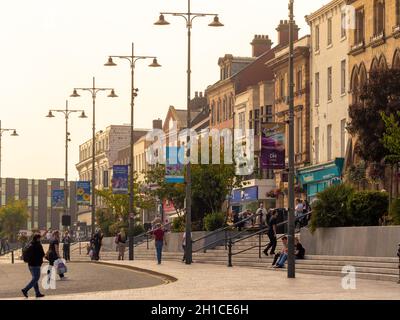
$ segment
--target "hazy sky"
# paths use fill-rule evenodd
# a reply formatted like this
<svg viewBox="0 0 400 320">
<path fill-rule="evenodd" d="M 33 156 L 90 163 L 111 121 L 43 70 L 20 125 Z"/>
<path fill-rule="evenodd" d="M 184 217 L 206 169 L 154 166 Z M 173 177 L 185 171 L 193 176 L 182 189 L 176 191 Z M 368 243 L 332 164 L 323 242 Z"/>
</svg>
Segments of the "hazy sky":
<svg viewBox="0 0 400 320">
<path fill-rule="evenodd" d="M 158 27 L 153 25 L 161 11 L 186 12 L 187 0 L 37 0 L 14 0 L 2 2 L 0 14 L 0 91 L 0 116 L 3 128 L 17 128 L 20 135 L 17 139 L 4 133 L 2 144 L 2 177 L 31 178 L 64 177 L 64 120 L 60 114 L 51 120 L 45 117 L 50 108 L 64 108 L 66 100 L 74 87 L 89 87 L 95 75 L 98 86 L 115 88 L 119 98 L 111 99 L 101 92 L 97 99 L 97 130 L 102 129 L 111 124 L 125 124 L 130 122 L 129 94 L 130 90 L 130 72 L 127 61 L 119 61 L 119 67 L 107 68 L 103 66 L 108 55 L 130 55 L 131 42 L 135 43 L 136 55 L 157 55 L 163 67 L 158 69 L 148 68 L 146 61 L 140 61 L 137 65 L 135 76 L 136 85 L 140 90 L 136 103 L 135 127 L 150 128 L 152 119 L 165 117 L 169 104 L 185 109 L 186 83 L 186 30 L 183 18 L 169 17 L 170 27 Z M 250 42 L 255 34 L 268 34 L 276 44 L 277 38 L 275 29 L 281 19 L 287 19 L 287 1 L 255 0 L 192 0 L 192 11 L 219 14 L 224 28 L 208 28 L 209 18 L 201 18 L 194 21 L 192 52 L 192 91 L 201 91 L 219 79 L 217 60 L 226 53 L 242 56 L 251 56 Z M 75 114 L 70 121 L 71 138 L 69 171 L 71 180 L 77 179 L 78 145 L 91 137 L 91 96 L 87 93 L 80 98 L 70 98 L 70 108 L 86 110 L 89 119 L 81 120 Z M 296 0 L 295 12 L 301 35 L 309 33 L 304 16 L 326 4 L 328 0 Z"/>
</svg>

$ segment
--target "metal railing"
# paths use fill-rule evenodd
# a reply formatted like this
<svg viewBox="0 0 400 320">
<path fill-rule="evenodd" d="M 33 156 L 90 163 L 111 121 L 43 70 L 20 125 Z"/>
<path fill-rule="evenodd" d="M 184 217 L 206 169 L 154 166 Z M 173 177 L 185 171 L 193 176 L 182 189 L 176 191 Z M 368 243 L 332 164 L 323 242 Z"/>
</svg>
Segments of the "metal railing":
<svg viewBox="0 0 400 320">
<path fill-rule="evenodd" d="M 224 241 L 225 249 L 226 251 L 228 247 L 228 231 L 229 231 L 242 225 L 251 220 L 255 220 L 258 216 L 262 216 L 261 212 L 258 214 L 254 214 L 244 219 L 243 219 L 232 225 L 227 225 L 229 226 L 222 227 L 206 235 L 194 240 L 192 240 L 192 245 L 200 241 L 208 238 L 217 234 L 224 232 L 224 238 L 222 239 L 218 239 L 199 248 L 195 250 L 192 250 L 193 253 L 198 252 L 202 250 L 206 253 L 207 249 L 216 245 L 217 245 L 223 241 Z M 248 233 L 249 229 L 246 229 L 239 234 L 243 234 Z"/>
<path fill-rule="evenodd" d="M 239 254 L 249 251 L 255 248 L 259 248 L 259 257 L 261 260 L 261 252 L 262 248 L 267 247 L 267 244 L 263 245 L 261 243 L 263 234 L 268 232 L 270 227 L 268 226 L 256 232 L 244 237 L 240 237 L 240 233 L 228 239 L 228 267 L 233 267 L 232 261 L 232 257 Z M 259 235 L 259 241 L 258 245 L 251 246 L 245 249 L 238 252 L 232 253 L 232 249 L 235 244 L 253 237 Z M 295 225 L 299 227 L 298 233 L 302 227 L 308 226 L 306 225 L 302 226 L 301 223 L 304 219 L 312 214 L 312 211 L 295 217 Z M 276 227 L 284 225 L 288 223 L 288 220 L 286 220 L 277 224 Z M 283 234 L 276 239 L 277 242 L 286 235 Z"/>
<path fill-rule="evenodd" d="M 15 262 L 15 252 L 21 250 L 23 248 L 22 244 L 18 244 L 17 246 L 11 249 L 9 249 L 6 251 L 1 253 L 0 256 L 1 258 L 1 256 L 5 256 L 11 254 L 11 263 L 14 264 Z"/>
<path fill-rule="evenodd" d="M 147 245 L 147 249 L 149 249 L 149 243 L 150 243 L 154 240 L 152 236 L 152 233 L 157 230 L 159 230 L 166 227 L 170 227 L 172 226 L 172 222 L 170 222 L 168 223 L 160 226 L 160 227 L 153 229 L 150 230 L 133 237 L 134 248 L 140 245 L 144 242 L 146 241 Z M 139 241 L 136 240 L 139 239 Z"/>
</svg>

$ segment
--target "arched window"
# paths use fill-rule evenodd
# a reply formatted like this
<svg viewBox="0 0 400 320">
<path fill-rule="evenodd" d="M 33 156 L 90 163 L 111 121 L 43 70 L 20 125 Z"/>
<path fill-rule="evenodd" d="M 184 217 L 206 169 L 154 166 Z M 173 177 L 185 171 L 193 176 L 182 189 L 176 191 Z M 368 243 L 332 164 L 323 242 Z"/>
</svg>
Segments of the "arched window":
<svg viewBox="0 0 400 320">
<path fill-rule="evenodd" d="M 385 56 L 382 54 L 379 59 L 379 70 L 384 71 L 382 70 L 387 70 L 388 68 L 388 67 Z"/>
<path fill-rule="evenodd" d="M 400 51 L 398 48 L 395 52 L 393 59 L 392 66 L 393 69 L 400 69 Z M 400 3 L 400 0 L 399 1 Z"/>
<path fill-rule="evenodd" d="M 354 104 L 358 102 L 359 90 L 359 82 L 358 67 L 356 66 L 355 65 L 352 72 L 351 81 L 351 85 L 350 83 L 351 88 L 352 98 L 352 103 Z"/>
<path fill-rule="evenodd" d="M 215 103 L 213 100 L 211 103 L 211 124 L 213 124 L 214 126 L 215 122 Z"/>
<path fill-rule="evenodd" d="M 217 115 L 216 117 L 217 123 L 220 123 L 221 119 L 221 103 L 220 99 L 217 103 Z"/>
<path fill-rule="evenodd" d="M 385 4 L 384 0 L 375 0 L 374 3 L 374 36 L 379 36 L 384 34 L 385 28 Z"/>
<path fill-rule="evenodd" d="M 226 121 L 227 119 L 227 108 L 226 97 L 225 96 L 222 103 L 223 105 L 223 109 L 222 107 L 223 111 L 223 121 Z"/>
</svg>

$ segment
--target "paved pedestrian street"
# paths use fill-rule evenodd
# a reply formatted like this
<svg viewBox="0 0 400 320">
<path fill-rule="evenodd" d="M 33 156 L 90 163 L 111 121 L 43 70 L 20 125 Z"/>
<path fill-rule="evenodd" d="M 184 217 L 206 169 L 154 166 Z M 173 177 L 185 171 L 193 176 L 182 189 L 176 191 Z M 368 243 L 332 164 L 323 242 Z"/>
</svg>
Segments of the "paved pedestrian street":
<svg viewBox="0 0 400 320">
<path fill-rule="evenodd" d="M 69 263 L 68 266 L 67 280 L 60 281 L 57 275 L 56 289 L 51 289 L 45 290 L 41 287 L 41 292 L 47 296 L 54 296 L 86 293 L 91 292 L 121 290 L 126 289 L 141 288 L 149 286 L 157 286 L 165 283 L 161 278 L 123 268 L 93 263 Z M 30 281 L 31 277 L 28 268 L 26 264 L 18 263 L 20 264 L 0 264 L 0 299 L 18 297 L 22 297 L 21 289 Z M 28 294 L 33 298 L 35 294 L 32 288 Z"/>
<path fill-rule="evenodd" d="M 216 299 L 229 300 L 279 300 L 283 299 L 304 300 L 357 300 L 361 299 L 396 300 L 400 299 L 400 285 L 394 282 L 389 282 L 365 280 L 356 280 L 356 290 L 346 290 L 342 288 L 342 278 L 311 275 L 298 273 L 296 279 L 287 279 L 286 272 L 268 269 L 254 269 L 242 267 L 226 268 L 228 267 L 206 264 L 193 264 L 189 266 L 179 262 L 166 261 L 160 266 L 153 261 L 142 261 L 106 262 L 102 265 L 92 264 L 76 265 L 84 271 L 91 274 L 89 277 L 77 271 L 78 278 L 74 279 L 75 273 L 70 273 L 71 279 L 64 283 L 60 283 L 60 288 L 44 299 L 79 300 L 106 300 L 110 299 L 129 300 L 133 299 L 154 300 L 212 300 Z M 161 280 L 155 279 L 129 270 L 105 266 L 110 263 L 114 265 L 123 265 L 171 276 L 177 279 L 162 285 L 162 290 L 160 290 Z M 1 287 L 0 296 L 5 297 L 20 296 L 13 286 L 8 284 L 8 291 Z M 29 278 L 25 274 L 24 281 L 20 277 L 16 284 L 18 288 Z M 0 280 L 3 281 L 4 275 L 0 275 Z"/>
</svg>

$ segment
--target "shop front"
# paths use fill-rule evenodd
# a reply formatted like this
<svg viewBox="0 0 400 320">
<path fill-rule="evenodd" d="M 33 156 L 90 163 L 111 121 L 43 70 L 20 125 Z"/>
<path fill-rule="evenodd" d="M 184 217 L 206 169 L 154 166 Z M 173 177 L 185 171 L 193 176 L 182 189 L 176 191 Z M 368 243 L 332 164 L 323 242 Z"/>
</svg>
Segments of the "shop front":
<svg viewBox="0 0 400 320">
<path fill-rule="evenodd" d="M 251 187 L 234 190 L 231 197 L 232 212 L 236 212 L 238 213 L 250 208 L 251 205 L 258 202 L 259 196 L 258 191 L 258 186 L 255 186 Z"/>
<path fill-rule="evenodd" d="M 340 184 L 342 181 L 342 174 L 344 163 L 344 158 L 336 158 L 335 160 L 324 164 L 315 165 L 298 170 L 297 176 L 298 180 L 302 186 L 307 192 L 307 197 L 310 203 L 315 199 L 318 193 L 324 191 L 328 187 L 335 184 Z"/>
</svg>

